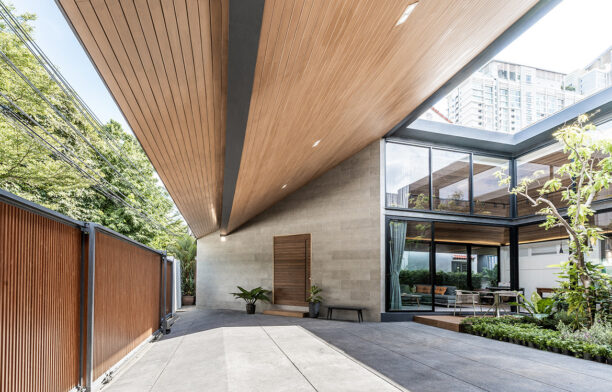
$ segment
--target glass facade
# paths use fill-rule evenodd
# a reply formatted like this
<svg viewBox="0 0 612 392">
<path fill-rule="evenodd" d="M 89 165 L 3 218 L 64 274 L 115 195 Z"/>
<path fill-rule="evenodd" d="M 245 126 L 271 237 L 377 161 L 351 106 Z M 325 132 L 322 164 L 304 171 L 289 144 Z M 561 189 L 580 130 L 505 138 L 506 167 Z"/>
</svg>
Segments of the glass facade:
<svg viewBox="0 0 612 392">
<path fill-rule="evenodd" d="M 534 180 L 528 187 L 528 193 L 530 197 L 535 198 L 539 195 L 539 191 L 547 181 L 555 176 L 561 166 L 567 162 L 567 155 L 562 151 L 562 147 L 558 144 L 554 144 L 525 155 L 517 159 L 517 184 L 527 178 Z M 532 215 L 542 208 L 543 206 L 533 207 L 529 200 L 521 196 L 517 196 L 517 211 L 519 216 Z M 562 206 L 566 205 L 562 201 L 562 190 L 547 195 L 547 197 L 557 206 Z M 565 175 L 561 178 L 563 187 L 567 187 L 571 182 L 569 176 Z"/>
<path fill-rule="evenodd" d="M 386 150 L 386 206 L 391 207 L 418 209 L 429 209 L 429 148 L 393 143 L 388 143 Z"/>
<path fill-rule="evenodd" d="M 500 185 L 495 173 L 502 171 L 506 174 L 511 174 L 513 161 L 502 158 L 448 150 L 387 142 L 386 147 L 386 207 L 391 208 L 425 210 L 496 217 L 510 217 L 512 210 L 511 197 L 506 186 Z M 560 167 L 567 162 L 567 155 L 559 144 L 553 144 L 526 154 L 515 159 L 517 183 L 528 178 L 532 180 L 528 188 L 528 194 L 535 199 L 546 182 L 558 173 Z M 533 207 L 531 202 L 523 196 L 516 196 L 516 216 L 521 217 L 536 214 L 543 206 Z M 562 190 L 547 195 L 555 205 L 563 207 Z M 612 197 L 612 189 L 603 189 L 595 199 L 602 200 Z M 562 178 L 562 186 L 567 188 L 571 183 L 570 177 L 565 174 Z M 612 136 L 612 127 L 602 134 L 604 138 Z"/>
<path fill-rule="evenodd" d="M 431 223 L 425 222 L 393 220 L 389 222 L 390 247 L 389 280 L 388 286 L 391 310 L 432 310 L 431 291 L 430 262 L 431 234 Z"/>
<path fill-rule="evenodd" d="M 507 263 L 508 229 L 500 226 L 486 226 L 456 223 L 418 221 L 390 219 L 387 226 L 389 240 L 387 272 L 388 311 L 447 311 L 455 307 L 456 290 L 479 290 L 497 286 L 504 273 L 510 269 Z"/>
<path fill-rule="evenodd" d="M 481 215 L 501 216 L 505 217 L 510 215 L 510 198 L 507 187 L 499 184 L 498 180 L 495 176 L 495 172 L 502 171 L 508 173 L 509 160 L 497 158 L 475 155 L 473 155 L 473 186 L 474 214 Z"/>
<path fill-rule="evenodd" d="M 465 214 L 496 216 L 506 217 L 510 215 L 510 197 L 505 187 L 499 185 L 495 173 L 502 169 L 509 169 L 509 159 L 485 156 L 468 153 L 388 142 L 386 146 L 386 207 L 393 208 L 427 210 Z"/>
<path fill-rule="evenodd" d="M 464 213 L 470 213 L 470 155 L 465 153 L 434 149 L 432 151 L 432 173 L 433 207 L 434 210 Z"/>
<path fill-rule="evenodd" d="M 457 290 L 477 291 L 481 307 L 491 306 L 491 291 L 513 288 L 522 291 L 528 299 L 535 292 L 548 296 L 558 285 L 558 268 L 552 266 L 567 260 L 569 250 L 567 234 L 562 228 L 544 229 L 537 223 L 521 225 L 535 220 L 525 218 L 533 215 L 544 206 L 533 207 L 527 198 L 510 195 L 506 186 L 501 186 L 495 175 L 499 171 L 515 176 L 517 183 L 527 178 L 533 179 L 528 188 L 528 194 L 536 199 L 545 182 L 558 175 L 560 167 L 567 162 L 567 155 L 559 144 L 548 145 L 513 159 L 434 147 L 418 146 L 386 142 L 386 207 L 409 210 L 397 214 L 411 216 L 417 221 L 400 217 L 388 218 L 387 234 L 389 241 L 387 256 L 387 311 L 453 311 L 458 297 Z M 601 228 L 604 238 L 593 245 L 586 258 L 603 266 L 605 272 L 612 274 L 612 211 L 601 210 L 610 206 L 600 201 L 612 197 L 612 190 L 603 190 L 596 199 L 595 209 L 600 208 L 593 218 L 596 226 Z M 593 134 L 593 139 L 612 137 L 612 124 L 606 123 Z M 562 190 L 546 195 L 555 205 L 563 207 Z M 572 186 L 570 177 L 563 176 L 562 189 Z M 495 221 L 489 218 L 514 218 Z M 471 302 L 467 307 L 476 308 Z"/>
</svg>

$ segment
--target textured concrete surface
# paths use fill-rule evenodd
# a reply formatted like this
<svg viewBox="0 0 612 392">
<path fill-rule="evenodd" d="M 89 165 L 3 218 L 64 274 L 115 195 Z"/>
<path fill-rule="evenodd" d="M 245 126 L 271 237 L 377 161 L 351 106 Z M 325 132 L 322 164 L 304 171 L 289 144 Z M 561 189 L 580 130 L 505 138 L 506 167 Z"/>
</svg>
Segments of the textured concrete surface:
<svg viewBox="0 0 612 392">
<path fill-rule="evenodd" d="M 384 377 L 410 391 L 590 391 L 610 391 L 612 383 L 612 366 L 475 336 L 448 331 L 411 322 L 385 323 L 359 323 L 245 314 L 229 310 L 196 310 L 192 308 L 181 313 L 171 333 L 158 342 L 152 343 L 121 370 L 104 390 L 113 391 L 302 391 L 365 391 L 394 390 L 392 384 L 385 381 Z"/>
<path fill-rule="evenodd" d="M 329 304 L 363 306 L 368 309 L 364 312 L 364 318 L 371 321 L 380 320 L 380 315 L 383 277 L 381 273 L 380 145 L 377 141 L 317 179 L 301 188 L 258 216 L 222 241 L 218 232 L 198 239 L 196 306 L 204 308 L 244 309 L 244 303 L 228 294 L 235 291 L 237 285 L 247 288 L 261 287 L 273 289 L 273 236 L 311 233 L 311 281 L 323 288 L 324 302 Z M 354 318 L 355 314 L 339 312 L 341 318 Z M 270 307 L 266 304 L 257 304 L 258 312 Z"/>
</svg>

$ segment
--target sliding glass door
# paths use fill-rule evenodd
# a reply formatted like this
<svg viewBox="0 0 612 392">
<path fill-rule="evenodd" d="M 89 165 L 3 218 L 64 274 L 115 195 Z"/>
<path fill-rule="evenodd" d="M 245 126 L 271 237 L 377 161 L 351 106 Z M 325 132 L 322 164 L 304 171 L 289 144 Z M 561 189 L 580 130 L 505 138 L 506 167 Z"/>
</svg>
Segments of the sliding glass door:
<svg viewBox="0 0 612 392">
<path fill-rule="evenodd" d="M 432 310 L 430 262 L 431 254 L 431 223 L 427 222 L 403 221 L 391 221 L 389 228 L 390 239 L 389 254 L 390 258 L 388 279 L 389 301 L 389 310 L 417 311 L 422 310 Z"/>
<path fill-rule="evenodd" d="M 436 307 L 448 308 L 453 307 L 456 296 L 456 290 L 465 290 L 469 289 L 468 280 L 468 246 L 461 244 L 456 244 L 436 243 L 435 246 L 435 286 L 434 290 Z"/>
<path fill-rule="evenodd" d="M 500 247 L 509 245 L 507 228 L 442 222 L 408 221 L 398 219 L 388 221 L 387 309 L 391 311 L 450 311 L 454 306 L 457 290 L 480 290 L 499 286 L 500 276 Z"/>
</svg>

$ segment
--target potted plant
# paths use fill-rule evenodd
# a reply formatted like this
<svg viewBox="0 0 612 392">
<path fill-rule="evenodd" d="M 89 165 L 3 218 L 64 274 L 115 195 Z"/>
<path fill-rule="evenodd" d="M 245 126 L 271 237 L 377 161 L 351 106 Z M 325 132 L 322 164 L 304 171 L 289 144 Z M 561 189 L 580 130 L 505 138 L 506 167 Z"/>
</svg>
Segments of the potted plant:
<svg viewBox="0 0 612 392">
<path fill-rule="evenodd" d="M 324 299 L 318 294 L 323 290 L 315 285 L 311 285 L 310 290 L 310 294 L 307 300 L 309 303 L 309 318 L 317 318 L 319 315 L 321 301 Z"/>
<path fill-rule="evenodd" d="M 183 278 L 181 283 L 182 299 L 182 306 L 189 306 L 195 304 L 195 297 L 194 293 L 195 289 L 194 285 L 193 278 L 189 276 Z"/>
<path fill-rule="evenodd" d="M 230 293 L 236 298 L 243 299 L 246 303 L 246 310 L 247 314 L 254 314 L 256 307 L 255 303 L 259 300 L 266 302 L 270 302 L 269 294 L 271 294 L 270 290 L 263 289 L 262 287 L 258 287 L 251 290 L 246 290 L 239 286 L 236 287 L 241 291 L 236 293 Z"/>
</svg>

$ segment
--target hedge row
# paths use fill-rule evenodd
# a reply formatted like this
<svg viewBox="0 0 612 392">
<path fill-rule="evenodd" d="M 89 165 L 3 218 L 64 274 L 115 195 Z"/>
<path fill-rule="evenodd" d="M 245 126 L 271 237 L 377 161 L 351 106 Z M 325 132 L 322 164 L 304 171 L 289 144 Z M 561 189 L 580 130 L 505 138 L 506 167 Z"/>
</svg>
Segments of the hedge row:
<svg viewBox="0 0 612 392">
<path fill-rule="evenodd" d="M 544 350 L 556 352 L 612 364 L 612 346 L 591 343 L 580 340 L 570 339 L 562 339 L 559 331 L 544 329 L 537 325 L 529 322 L 524 319 L 510 316 L 505 316 L 500 318 L 476 317 L 467 318 L 461 322 L 465 332 L 498 340 L 510 342 Z"/>
</svg>

